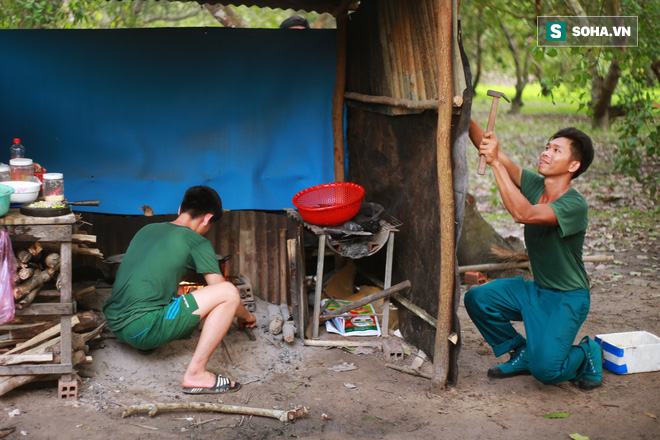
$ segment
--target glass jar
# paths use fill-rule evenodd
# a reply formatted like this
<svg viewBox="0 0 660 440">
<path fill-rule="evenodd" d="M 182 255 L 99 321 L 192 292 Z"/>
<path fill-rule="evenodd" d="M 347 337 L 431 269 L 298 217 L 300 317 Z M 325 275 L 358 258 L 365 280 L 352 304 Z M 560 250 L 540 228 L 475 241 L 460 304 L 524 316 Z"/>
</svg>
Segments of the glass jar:
<svg viewBox="0 0 660 440">
<path fill-rule="evenodd" d="M 2 163 L 0 163 L 0 181 L 7 181 L 11 180 L 11 173 L 10 166 L 6 164 Z"/>
<path fill-rule="evenodd" d="M 64 192 L 63 173 L 47 173 L 43 175 L 43 194 L 44 200 L 49 201 L 64 201 Z"/>
<path fill-rule="evenodd" d="M 32 181 L 34 174 L 34 165 L 32 159 L 24 158 L 16 158 L 10 160 L 11 178 L 12 181 Z"/>
</svg>

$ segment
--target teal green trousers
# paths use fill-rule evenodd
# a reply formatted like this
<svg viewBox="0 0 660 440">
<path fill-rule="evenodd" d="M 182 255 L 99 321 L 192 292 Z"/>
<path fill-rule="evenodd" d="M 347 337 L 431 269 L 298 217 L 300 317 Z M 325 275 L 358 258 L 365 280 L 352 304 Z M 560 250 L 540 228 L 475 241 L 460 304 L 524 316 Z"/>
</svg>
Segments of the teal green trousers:
<svg viewBox="0 0 660 440">
<path fill-rule="evenodd" d="M 465 296 L 465 306 L 470 317 L 498 357 L 526 344 L 529 355 L 529 370 L 536 379 L 546 384 L 554 384 L 569 380 L 579 379 L 586 369 L 586 348 L 573 344 L 580 327 L 586 318 L 590 307 L 590 294 L 588 290 L 563 291 L 542 289 L 533 282 L 518 277 L 510 279 L 500 279 L 469 290 Z M 511 321 L 523 321 L 525 332 L 525 338 L 513 327 Z"/>
</svg>

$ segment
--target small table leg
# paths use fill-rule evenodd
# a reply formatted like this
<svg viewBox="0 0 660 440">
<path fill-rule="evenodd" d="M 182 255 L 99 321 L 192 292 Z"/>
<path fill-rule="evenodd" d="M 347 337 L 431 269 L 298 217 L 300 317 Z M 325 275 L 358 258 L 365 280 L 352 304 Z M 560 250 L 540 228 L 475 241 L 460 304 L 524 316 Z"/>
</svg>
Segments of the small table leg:
<svg viewBox="0 0 660 440">
<path fill-rule="evenodd" d="M 393 255 L 394 237 L 394 233 L 390 231 L 388 239 L 386 255 L 386 262 L 384 282 L 384 289 L 391 288 Z M 389 336 L 388 326 L 389 328 L 389 309 L 390 299 L 388 296 L 384 301 L 382 310 L 381 331 L 384 336 Z"/>
<path fill-rule="evenodd" d="M 323 285 L 323 279 L 324 261 L 326 242 L 326 234 L 319 235 L 318 259 L 317 264 L 316 285 L 315 292 L 314 307 L 313 320 L 312 339 L 319 339 L 320 304 Z"/>
</svg>

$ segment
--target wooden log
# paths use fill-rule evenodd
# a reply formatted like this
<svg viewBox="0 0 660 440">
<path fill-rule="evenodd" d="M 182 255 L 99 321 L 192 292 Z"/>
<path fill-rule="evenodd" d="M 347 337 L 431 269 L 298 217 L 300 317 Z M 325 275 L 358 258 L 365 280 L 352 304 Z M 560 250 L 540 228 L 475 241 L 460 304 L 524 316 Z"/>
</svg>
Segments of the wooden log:
<svg viewBox="0 0 660 440">
<path fill-rule="evenodd" d="M 29 278 L 33 276 L 35 269 L 34 267 L 23 267 L 25 268 L 20 268 L 18 271 L 18 279 L 21 281 L 25 281 L 29 279 Z"/>
<path fill-rule="evenodd" d="M 42 288 L 42 285 L 40 285 L 35 288 L 29 292 L 29 294 L 24 297 L 24 298 L 20 300 L 20 302 L 15 304 L 16 308 L 21 309 L 22 309 L 30 305 L 34 300 L 39 292 Z"/>
<path fill-rule="evenodd" d="M 333 315 L 340 315 L 348 312 L 354 309 L 365 305 L 380 299 L 392 296 L 393 294 L 411 287 L 410 281 L 406 280 L 391 287 L 375 293 L 333 310 Z M 332 319 L 332 316 L 325 317 L 321 315 L 320 319 L 323 320 Z"/>
<path fill-rule="evenodd" d="M 28 252 L 33 256 L 33 260 L 38 259 L 41 254 L 43 250 L 42 246 L 39 242 L 35 242 L 29 249 L 28 247 Z"/>
<path fill-rule="evenodd" d="M 291 343 L 295 342 L 295 326 L 293 320 L 289 320 L 283 323 L 282 330 L 283 338 L 287 343 Z"/>
<path fill-rule="evenodd" d="M 269 332 L 274 335 L 280 334 L 282 330 L 283 320 L 279 306 L 274 304 L 268 304 L 269 329 Z"/>
<path fill-rule="evenodd" d="M 60 254 L 58 253 L 49 253 L 44 260 L 44 264 L 48 267 L 51 268 L 56 266 L 60 264 Z"/>
<path fill-rule="evenodd" d="M 19 262 L 25 264 L 29 263 L 32 258 L 33 255 L 27 250 L 23 249 L 16 251 L 16 257 Z"/>
<path fill-rule="evenodd" d="M 437 93 L 439 98 L 436 150 L 438 183 L 441 216 L 440 217 L 440 287 L 437 293 L 438 301 L 437 323 L 434 348 L 434 369 L 431 388 L 436 394 L 445 388 L 449 371 L 450 355 L 447 339 L 451 330 L 455 282 L 455 212 L 451 154 L 452 148 L 451 136 L 452 114 L 452 105 L 447 98 L 454 95 L 453 90 L 452 66 L 453 24 L 452 19 L 456 13 L 450 0 L 440 0 L 437 4 L 437 48 L 438 73 Z"/>
<path fill-rule="evenodd" d="M 33 271 L 33 276 L 24 282 L 19 284 L 14 287 L 14 293 L 13 293 L 15 301 L 19 301 L 27 295 L 34 289 L 50 279 L 50 277 L 46 271 L 38 270 L 39 269 Z"/>
<path fill-rule="evenodd" d="M 152 417 L 156 415 L 161 411 L 186 410 L 196 410 L 235 414 L 240 414 L 265 417 L 277 419 L 284 423 L 289 422 L 308 413 L 306 406 L 299 406 L 292 410 L 286 411 L 256 408 L 219 404 L 200 402 L 181 402 L 179 403 L 157 403 L 131 406 L 126 409 L 122 415 L 122 419 L 140 412 L 146 412 Z"/>
<path fill-rule="evenodd" d="M 72 327 L 73 332 L 79 332 L 88 331 L 95 328 L 99 325 L 99 316 L 93 311 L 85 311 L 75 315 L 79 322 Z"/>
</svg>

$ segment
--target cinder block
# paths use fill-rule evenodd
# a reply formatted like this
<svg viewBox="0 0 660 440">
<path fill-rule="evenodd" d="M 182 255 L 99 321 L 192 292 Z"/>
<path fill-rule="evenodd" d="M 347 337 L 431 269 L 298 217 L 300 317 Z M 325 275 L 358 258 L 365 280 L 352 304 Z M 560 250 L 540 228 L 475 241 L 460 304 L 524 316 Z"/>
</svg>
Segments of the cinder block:
<svg viewBox="0 0 660 440">
<path fill-rule="evenodd" d="M 72 398 L 76 401 L 78 398 L 78 385 L 77 380 L 68 381 L 64 381 L 60 378 L 58 381 L 58 391 L 59 399 L 67 399 Z"/>
</svg>

